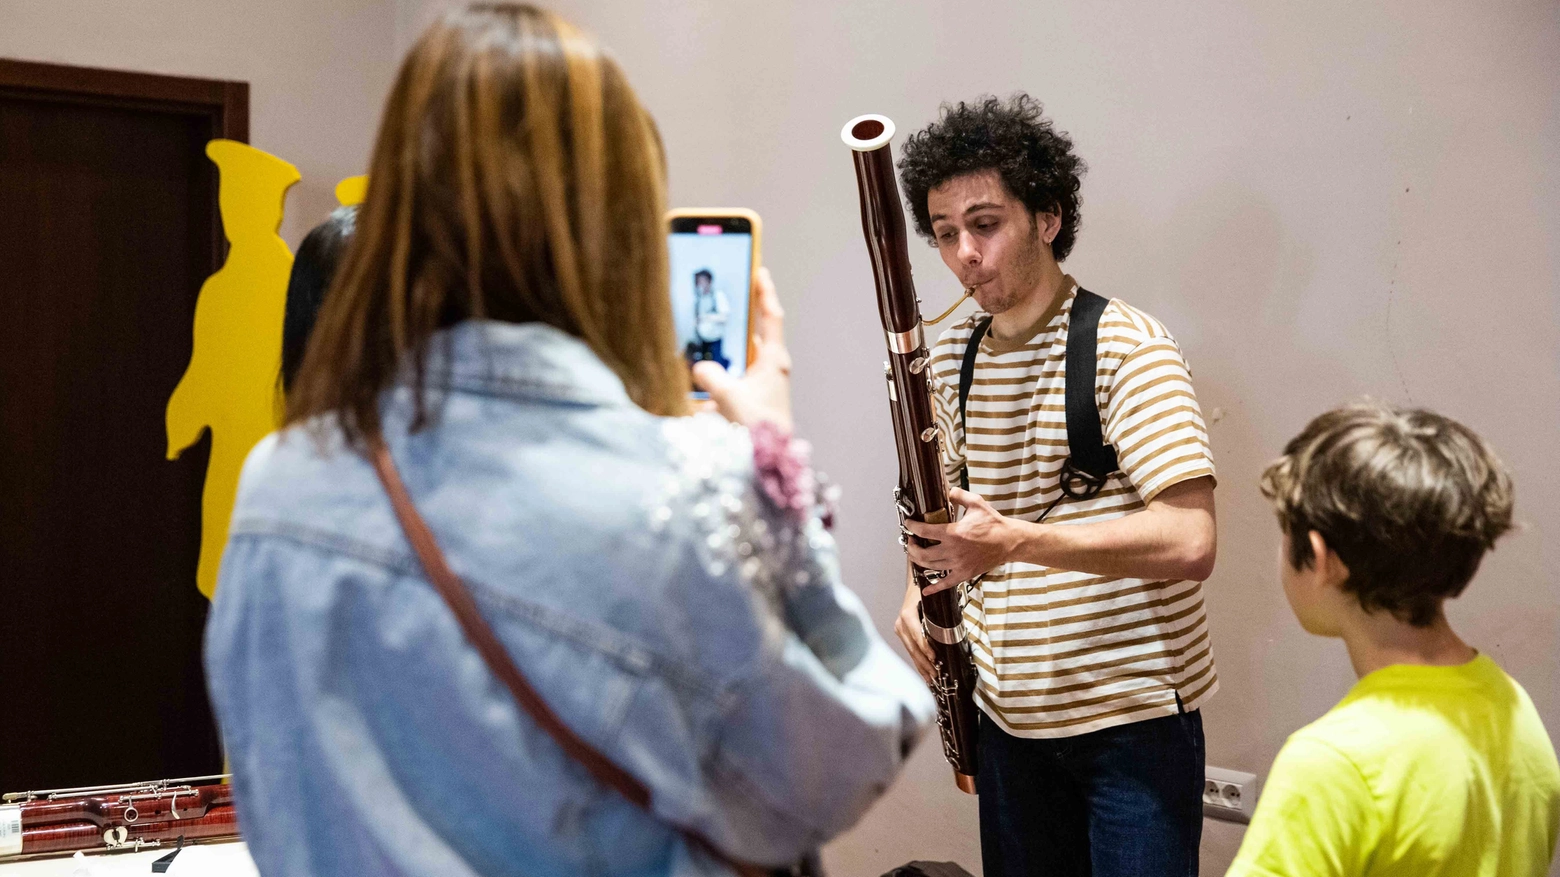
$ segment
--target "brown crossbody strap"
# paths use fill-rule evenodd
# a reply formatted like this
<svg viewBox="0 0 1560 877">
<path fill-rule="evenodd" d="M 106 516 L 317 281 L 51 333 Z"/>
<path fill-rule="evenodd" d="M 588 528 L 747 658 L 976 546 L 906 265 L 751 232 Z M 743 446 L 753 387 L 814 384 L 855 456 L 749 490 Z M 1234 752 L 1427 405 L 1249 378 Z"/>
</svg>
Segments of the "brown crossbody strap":
<svg viewBox="0 0 1560 877">
<path fill-rule="evenodd" d="M 417 511 L 384 443 L 376 439 L 369 444 L 373 465 L 389 497 L 396 516 L 425 573 L 455 615 L 466 636 L 498 679 L 508 688 L 519 705 L 571 757 L 585 767 L 594 778 L 645 811 L 653 814 L 650 789 L 594 748 L 565 725 L 527 681 L 479 611 L 471 593 L 449 567 L 430 529 Z M 743 877 L 762 877 L 776 872 L 730 858 L 700 834 L 678 828 L 690 842 Z"/>
</svg>

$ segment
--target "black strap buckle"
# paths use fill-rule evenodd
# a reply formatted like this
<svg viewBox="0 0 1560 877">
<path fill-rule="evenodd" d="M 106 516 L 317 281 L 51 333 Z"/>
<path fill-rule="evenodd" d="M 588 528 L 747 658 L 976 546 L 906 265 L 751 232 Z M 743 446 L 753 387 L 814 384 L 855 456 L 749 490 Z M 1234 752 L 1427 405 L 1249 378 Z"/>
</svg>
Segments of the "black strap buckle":
<svg viewBox="0 0 1560 877">
<path fill-rule="evenodd" d="M 1091 499 L 1100 493 L 1109 479 L 1109 474 L 1097 474 L 1078 468 L 1075 464 L 1073 458 L 1069 457 L 1064 462 L 1059 478 L 1061 492 L 1069 498 L 1076 500 L 1084 500 Z"/>
</svg>

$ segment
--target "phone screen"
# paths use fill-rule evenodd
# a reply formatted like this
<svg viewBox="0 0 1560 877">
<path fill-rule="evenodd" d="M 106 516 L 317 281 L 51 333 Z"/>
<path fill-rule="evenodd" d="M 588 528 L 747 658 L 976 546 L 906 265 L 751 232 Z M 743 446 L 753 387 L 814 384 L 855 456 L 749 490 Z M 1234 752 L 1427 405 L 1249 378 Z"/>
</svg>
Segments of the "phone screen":
<svg viewBox="0 0 1560 877">
<path fill-rule="evenodd" d="M 748 363 L 749 306 L 753 267 L 753 235 L 750 221 L 743 217 L 723 216 L 715 217 L 676 217 L 671 220 L 669 239 L 670 286 L 676 334 L 680 350 L 690 365 L 703 360 L 716 361 L 735 377 L 744 373 Z M 707 394 L 695 391 L 695 397 L 704 398 Z"/>
</svg>

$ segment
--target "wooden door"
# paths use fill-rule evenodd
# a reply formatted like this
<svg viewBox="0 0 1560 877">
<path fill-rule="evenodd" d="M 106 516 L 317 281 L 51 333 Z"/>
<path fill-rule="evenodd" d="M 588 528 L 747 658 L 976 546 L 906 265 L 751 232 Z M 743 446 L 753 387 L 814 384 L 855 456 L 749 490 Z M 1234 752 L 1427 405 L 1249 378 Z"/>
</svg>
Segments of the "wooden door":
<svg viewBox="0 0 1560 877">
<path fill-rule="evenodd" d="M 0 792 L 214 773 L 222 764 L 199 655 L 207 604 L 195 586 L 207 441 L 172 463 L 166 459 L 164 408 L 191 355 L 193 313 L 200 285 L 223 257 L 214 169 L 203 150 L 212 137 L 247 139 L 247 85 L 0 60 Z"/>
</svg>

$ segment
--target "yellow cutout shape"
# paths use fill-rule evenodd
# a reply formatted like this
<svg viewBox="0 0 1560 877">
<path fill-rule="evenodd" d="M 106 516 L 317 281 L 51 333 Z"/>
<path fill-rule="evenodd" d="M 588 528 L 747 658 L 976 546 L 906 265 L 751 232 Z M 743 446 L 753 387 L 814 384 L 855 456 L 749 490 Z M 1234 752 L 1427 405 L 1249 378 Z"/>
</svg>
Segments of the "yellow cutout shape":
<svg viewBox="0 0 1560 877">
<path fill-rule="evenodd" d="M 166 413 L 169 460 L 197 442 L 207 428 L 213 435 L 203 493 L 202 536 L 197 578 L 198 590 L 210 599 L 214 592 L 241 469 L 249 450 L 277 425 L 276 397 L 286 293 L 293 257 L 279 233 L 286 191 L 302 177 L 292 164 L 242 143 L 220 139 L 207 144 L 206 153 L 219 169 L 219 207 L 230 248 L 225 264 L 202 285 L 196 307 L 193 351 L 189 367 L 170 398 Z"/>
<path fill-rule="evenodd" d="M 361 204 L 366 196 L 368 175 L 359 175 L 342 179 L 335 187 L 334 194 L 341 206 L 349 206 Z"/>
</svg>

